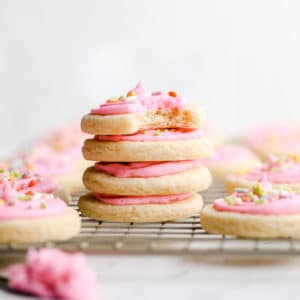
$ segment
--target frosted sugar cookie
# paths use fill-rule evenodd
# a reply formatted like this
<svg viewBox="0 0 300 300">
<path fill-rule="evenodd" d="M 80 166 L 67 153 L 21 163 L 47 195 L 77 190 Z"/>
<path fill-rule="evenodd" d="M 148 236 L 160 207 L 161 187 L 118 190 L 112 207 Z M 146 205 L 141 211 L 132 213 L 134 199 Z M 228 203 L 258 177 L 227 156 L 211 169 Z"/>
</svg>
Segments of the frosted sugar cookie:
<svg viewBox="0 0 300 300">
<path fill-rule="evenodd" d="M 236 187 L 245 187 L 250 188 L 252 185 L 266 177 L 270 182 L 274 188 L 278 188 L 288 190 L 292 190 L 300 194 L 300 157 L 295 155 L 291 155 L 288 157 L 281 159 L 277 158 L 276 156 L 270 155 L 267 162 L 263 164 L 263 166 L 256 168 L 249 172 L 245 174 L 241 175 L 231 175 L 227 177 L 225 183 L 227 192 L 232 193 Z"/>
<path fill-rule="evenodd" d="M 211 183 L 211 177 L 207 168 L 201 165 L 201 160 L 195 161 L 159 162 L 131 163 L 107 163 L 99 162 L 93 167 L 87 169 L 84 174 L 83 179 L 84 184 L 87 189 L 96 193 L 122 195 L 164 195 L 185 193 L 191 191 L 199 191 L 206 190 Z"/>
<path fill-rule="evenodd" d="M 259 167 L 261 163 L 257 156 L 245 147 L 232 144 L 226 144 L 217 149 L 213 155 L 209 157 L 202 160 L 203 164 L 207 166 L 212 173 L 213 177 L 219 179 L 223 179 L 230 174 L 243 174 L 247 173 L 253 169 Z"/>
<path fill-rule="evenodd" d="M 38 174 L 46 178 L 50 178 L 55 179 L 58 183 L 59 187 L 70 193 L 74 193 L 83 189 L 82 180 L 81 180 L 83 171 L 91 164 L 82 159 L 81 148 L 85 136 L 77 125 L 68 127 L 64 127 L 47 136 L 35 144 L 31 152 L 23 157 L 25 168 L 30 170 L 34 173 Z"/>
<path fill-rule="evenodd" d="M 14 190 L 10 184 L 7 182 L 0 187 L 0 243 L 7 243 L 11 242 L 18 243 L 29 243 L 36 242 L 55 241 L 68 239 L 79 233 L 80 229 L 80 218 L 75 210 L 66 206 L 65 202 L 58 198 L 50 194 L 43 193 L 18 191 Z"/>
<path fill-rule="evenodd" d="M 135 222 L 139 223 L 146 222 L 159 222 L 179 219 L 192 216 L 199 214 L 203 204 L 201 195 L 194 193 L 183 193 L 185 194 L 157 196 L 113 196 L 97 194 L 91 194 L 83 196 L 79 199 L 79 208 L 83 215 L 87 216 L 94 219 L 107 221 L 120 222 Z"/>
<path fill-rule="evenodd" d="M 300 196 L 296 193 L 283 190 L 273 189 L 270 184 L 257 183 L 251 189 L 237 188 L 233 194 L 224 198 L 215 200 L 213 204 L 205 207 L 202 211 L 200 219 L 203 227 L 207 232 L 212 233 L 231 235 L 250 238 L 300 238 Z"/>
<path fill-rule="evenodd" d="M 205 138 L 203 131 L 199 129 L 177 128 L 179 129 L 149 130 L 141 131 L 132 135 L 98 135 L 93 139 L 86 140 L 82 149 L 84 158 L 88 160 L 108 162 L 133 162 L 156 161 L 189 160 L 197 159 L 209 156 L 213 151 L 213 146 L 209 139 Z"/>
<path fill-rule="evenodd" d="M 145 90 L 140 82 L 134 89 L 128 92 L 126 97 L 110 98 L 98 108 L 92 109 L 90 113 L 84 116 L 81 123 L 82 129 L 84 132 L 95 135 L 115 135 L 132 134 L 145 129 L 172 128 L 190 127 L 195 128 L 200 126 L 205 119 L 204 112 L 201 107 L 196 107 L 190 108 L 186 103 L 185 99 L 179 96 L 173 90 L 167 93 L 157 92 L 151 93 Z"/>
<path fill-rule="evenodd" d="M 34 174 L 28 171 L 18 170 L 10 168 L 0 168 L 0 188 L 6 183 L 10 184 L 12 188 L 18 191 L 21 191 L 25 193 L 37 192 L 42 193 L 50 193 L 62 199 L 68 204 L 70 200 L 70 195 L 64 190 L 59 188 L 55 180 L 48 178 L 44 178 L 38 174 Z"/>
<path fill-rule="evenodd" d="M 296 154 L 300 154 L 300 124 L 288 122 L 274 122 L 272 123 L 268 123 L 261 126 L 256 127 L 249 130 L 241 137 L 241 141 L 252 149 L 260 156 L 265 159 L 270 154 L 284 156 L 292 153 Z"/>
</svg>

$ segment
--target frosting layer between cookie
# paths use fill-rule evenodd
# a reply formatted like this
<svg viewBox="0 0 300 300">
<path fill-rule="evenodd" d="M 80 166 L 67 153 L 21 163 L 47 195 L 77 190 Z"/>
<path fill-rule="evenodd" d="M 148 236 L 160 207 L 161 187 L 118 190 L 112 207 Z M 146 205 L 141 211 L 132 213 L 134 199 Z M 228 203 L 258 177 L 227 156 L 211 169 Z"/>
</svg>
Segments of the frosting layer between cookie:
<svg viewBox="0 0 300 300">
<path fill-rule="evenodd" d="M 184 194 L 167 195 L 163 195 L 143 196 L 119 196 L 111 195 L 93 194 L 95 198 L 106 204 L 115 205 L 135 205 L 156 204 L 166 204 L 177 201 L 183 200 L 190 197 L 193 193 L 182 193 Z"/>
<path fill-rule="evenodd" d="M 175 174 L 180 172 L 200 166 L 202 164 L 200 160 L 185 160 L 187 161 L 167 162 L 146 162 L 118 163 L 113 163 L 97 162 L 94 166 L 96 170 L 99 170 L 111 175 L 122 178 L 129 177 L 154 177 L 167 175 L 171 174 Z"/>
</svg>

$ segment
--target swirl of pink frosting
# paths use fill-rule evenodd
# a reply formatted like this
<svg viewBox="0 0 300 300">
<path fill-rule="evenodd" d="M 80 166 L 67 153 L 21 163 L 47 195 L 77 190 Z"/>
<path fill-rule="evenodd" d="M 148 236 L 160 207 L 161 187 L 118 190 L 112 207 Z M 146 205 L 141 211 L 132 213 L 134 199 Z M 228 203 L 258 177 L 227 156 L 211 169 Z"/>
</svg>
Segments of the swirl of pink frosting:
<svg viewBox="0 0 300 300">
<path fill-rule="evenodd" d="M 31 193 L 18 192 L 12 188 L 9 183 L 5 183 L 0 190 L 0 220 L 7 220 L 23 218 L 32 218 L 45 217 L 49 216 L 62 214 L 66 209 L 66 205 L 61 199 L 55 198 L 51 194 L 37 193 L 29 192 Z"/>
<path fill-rule="evenodd" d="M 211 157 L 206 158 L 202 160 L 204 164 L 218 163 L 236 161 L 241 161 L 246 159 L 250 159 L 254 157 L 254 155 L 251 151 L 244 147 L 236 145 L 231 144 L 227 144 L 227 145 L 222 146 L 219 148 L 217 150 Z"/>
<path fill-rule="evenodd" d="M 288 192 L 288 191 L 272 189 L 269 182 L 267 181 L 265 176 L 262 184 L 257 184 L 252 187 L 253 190 L 237 188 L 233 194 L 222 199 L 218 199 L 214 201 L 213 206 L 216 210 L 220 211 L 261 215 L 279 215 L 300 214 L 300 196 L 293 192 Z"/>
<path fill-rule="evenodd" d="M 110 195 L 94 194 L 94 197 L 102 202 L 106 204 L 113 205 L 135 205 L 156 204 L 166 204 L 186 199 L 192 195 L 192 193 L 182 193 L 184 194 L 167 195 L 163 195 L 143 196 L 122 196 Z"/>
<path fill-rule="evenodd" d="M 200 166 L 202 164 L 200 160 L 185 160 L 187 161 L 167 162 L 149 162 L 117 163 L 112 163 L 98 162 L 94 164 L 95 169 L 120 178 L 131 177 L 143 177 L 141 178 L 150 177 L 154 177 L 167 175 L 174 174 Z"/>
<path fill-rule="evenodd" d="M 115 102 L 108 102 L 101 104 L 99 108 L 92 109 L 91 112 L 93 114 L 108 115 L 119 114 L 124 114 L 136 112 L 143 112 L 147 110 L 153 110 L 153 111 L 161 109 L 167 110 L 180 109 L 186 107 L 185 99 L 177 96 L 176 93 L 171 93 L 171 95 L 160 92 L 148 93 L 144 88 L 140 81 L 135 88 L 130 91 L 134 96 L 128 96 L 122 100 L 118 100 Z"/>
<path fill-rule="evenodd" d="M 263 166 L 259 168 L 254 169 L 249 173 L 243 176 L 244 179 L 251 181 L 259 181 L 263 177 L 264 173 L 266 173 L 270 182 L 272 183 L 283 184 L 300 183 L 300 163 L 290 159 L 280 160 L 279 159 L 275 161 L 269 158 L 269 161 Z"/>
<path fill-rule="evenodd" d="M 299 141 L 300 133 L 300 128 L 299 124 L 296 124 L 284 122 L 278 122 L 276 123 L 272 123 L 254 128 L 247 131 L 244 136 L 243 139 L 249 146 L 255 148 L 260 147 L 264 145 L 270 145 L 273 149 L 273 151 L 277 151 L 279 153 L 300 153 L 300 139 Z"/>
<path fill-rule="evenodd" d="M 176 129 L 156 130 L 148 130 L 140 131 L 135 134 L 129 135 L 99 135 L 95 136 L 95 139 L 101 141 L 112 141 L 116 142 L 121 141 L 131 141 L 135 142 L 154 141 L 162 141 L 181 140 L 196 139 L 200 138 L 204 136 L 203 130 L 199 129 L 189 128 L 180 128 Z"/>
<path fill-rule="evenodd" d="M 7 268 L 6 272 L 8 275 L 9 281 L 8 285 L 12 289 L 32 294 L 44 299 L 79 300 L 85 299 L 90 300 L 96 299 L 96 284 L 95 275 L 87 264 L 84 255 L 79 253 L 71 254 L 65 253 L 57 249 L 47 248 L 37 250 L 31 248 L 27 254 L 25 263 L 15 264 Z"/>
<path fill-rule="evenodd" d="M 57 188 L 57 183 L 53 180 L 49 178 L 44 178 L 39 175 L 31 173 L 27 171 L 22 171 L 11 169 L 4 169 L 4 168 L 0 170 L 0 190 L 5 183 L 9 183 L 12 187 L 14 189 L 18 191 L 27 192 L 31 191 L 35 192 L 44 193 L 53 193 Z"/>
</svg>

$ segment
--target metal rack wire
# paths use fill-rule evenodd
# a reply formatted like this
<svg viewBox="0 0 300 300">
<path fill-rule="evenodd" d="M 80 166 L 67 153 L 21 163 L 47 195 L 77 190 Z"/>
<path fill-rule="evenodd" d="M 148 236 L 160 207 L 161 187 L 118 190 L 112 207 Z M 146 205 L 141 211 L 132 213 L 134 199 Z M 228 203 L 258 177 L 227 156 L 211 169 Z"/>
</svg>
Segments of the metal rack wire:
<svg viewBox="0 0 300 300">
<path fill-rule="evenodd" d="M 47 243 L 46 246 L 55 246 L 70 251 L 81 251 L 89 253 L 102 254 L 163 254 L 170 255 L 175 254 L 188 255 L 192 254 L 203 255 L 300 255 L 300 240 L 286 239 L 266 240 L 241 239 L 231 236 L 226 236 L 206 233 L 202 228 L 199 216 L 196 216 L 181 220 L 158 223 L 147 223 L 143 224 L 131 223 L 117 223 L 97 221 L 81 216 L 82 220 L 82 229 L 80 235 L 68 241 L 56 243 Z M 45 246 L 45 244 L 36 244 L 32 245 L 18 244 L 0 244 L 0 255 L 12 255 L 23 254 L 28 247 L 38 247 Z M 224 194 L 222 185 L 216 184 L 203 194 L 206 203 L 208 203 Z M 71 205 L 76 208 L 77 199 L 79 195 L 73 197 Z"/>
</svg>

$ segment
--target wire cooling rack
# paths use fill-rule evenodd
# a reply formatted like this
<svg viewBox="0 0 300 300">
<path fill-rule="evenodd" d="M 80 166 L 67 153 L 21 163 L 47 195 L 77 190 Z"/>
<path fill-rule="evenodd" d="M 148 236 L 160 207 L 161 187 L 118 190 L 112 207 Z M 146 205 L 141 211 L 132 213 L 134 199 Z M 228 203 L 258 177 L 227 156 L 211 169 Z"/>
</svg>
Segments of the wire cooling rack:
<svg viewBox="0 0 300 300">
<path fill-rule="evenodd" d="M 192 254 L 207 255 L 300 255 L 300 240 L 287 239 L 267 240 L 242 239 L 231 236 L 227 236 L 207 233 L 202 228 L 199 216 L 196 216 L 181 220 L 158 223 L 146 223 L 142 224 L 134 223 L 117 223 L 97 221 L 81 216 L 82 222 L 82 229 L 80 234 L 76 237 L 70 240 L 64 242 L 41 244 L 0 244 L 0 255 L 13 255 L 22 254 L 30 247 L 34 247 L 51 246 L 61 248 L 68 251 L 82 251 L 87 253 L 100 254 L 164 254 L 168 255 L 177 254 L 188 255 Z M 206 203 L 208 203 L 224 194 L 222 184 L 219 183 L 210 188 L 209 190 L 202 194 Z M 76 204 L 78 199 L 79 195 L 75 195 L 72 200 L 71 206 L 77 208 Z"/>
</svg>

